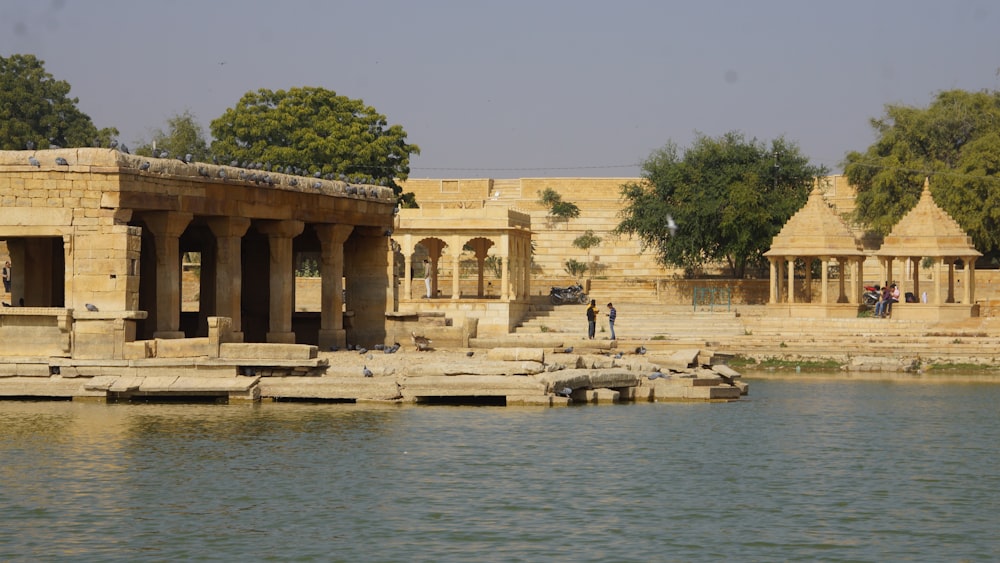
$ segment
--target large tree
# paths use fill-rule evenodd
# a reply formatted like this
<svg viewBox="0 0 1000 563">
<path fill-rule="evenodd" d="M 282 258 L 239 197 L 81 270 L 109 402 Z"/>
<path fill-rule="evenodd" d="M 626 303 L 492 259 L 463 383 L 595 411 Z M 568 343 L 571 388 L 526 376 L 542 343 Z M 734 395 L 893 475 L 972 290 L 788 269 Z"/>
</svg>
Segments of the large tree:
<svg viewBox="0 0 1000 563">
<path fill-rule="evenodd" d="M 89 117 L 77 108 L 78 99 L 68 97 L 70 86 L 66 81 L 58 80 L 44 70 L 44 62 L 29 54 L 14 54 L 7 58 L 0 56 L 0 149 L 11 150 L 23 150 L 30 144 L 39 149 L 45 149 L 52 145 L 63 147 L 109 146 L 111 139 L 119 134 L 116 128 L 97 129 Z"/>
<path fill-rule="evenodd" d="M 400 125 L 388 125 L 385 117 L 359 99 L 351 99 L 322 88 L 305 87 L 274 91 L 263 89 L 245 94 L 235 107 L 227 109 L 223 115 L 211 122 L 212 152 L 220 158 L 294 167 L 309 172 L 359 178 L 393 187 L 397 194 L 401 191 L 394 180 L 408 178 L 410 154 L 419 154 L 419 146 L 406 142 L 406 133 Z"/>
<path fill-rule="evenodd" d="M 886 235 L 900 218 L 916 204 L 926 177 L 931 176 L 931 190 L 936 202 L 970 233 L 977 248 L 988 255 L 1000 255 L 1000 180 L 996 177 L 1000 169 L 1000 92 L 951 90 L 939 93 L 928 108 L 918 108 L 902 105 L 886 105 L 884 117 L 870 120 L 878 139 L 864 152 L 850 152 L 845 159 L 845 175 L 857 190 L 855 214 L 857 220 L 872 232 Z"/>
<path fill-rule="evenodd" d="M 136 148 L 135 153 L 150 156 L 154 147 L 158 150 L 167 150 L 170 155 L 177 157 L 183 157 L 187 154 L 191 154 L 194 160 L 204 162 L 210 158 L 210 153 L 203 129 L 195 117 L 188 109 L 182 113 L 175 115 L 167 120 L 167 131 L 160 129 L 154 130 L 151 142 L 143 144 Z"/>
<path fill-rule="evenodd" d="M 744 278 L 747 267 L 763 264 L 762 255 L 786 221 L 804 204 L 814 177 L 825 172 L 823 168 L 811 165 L 795 144 L 779 138 L 767 143 L 755 139 L 747 141 L 742 133 L 730 132 L 715 139 L 699 135 L 691 147 L 682 153 L 672 141 L 653 153 L 642 165 L 643 182 L 629 183 L 620 187 L 624 206 L 616 233 L 638 236 L 644 247 L 654 249 L 660 263 L 667 266 L 680 266 L 692 271 L 713 263 L 725 263 L 735 277 Z"/>
</svg>

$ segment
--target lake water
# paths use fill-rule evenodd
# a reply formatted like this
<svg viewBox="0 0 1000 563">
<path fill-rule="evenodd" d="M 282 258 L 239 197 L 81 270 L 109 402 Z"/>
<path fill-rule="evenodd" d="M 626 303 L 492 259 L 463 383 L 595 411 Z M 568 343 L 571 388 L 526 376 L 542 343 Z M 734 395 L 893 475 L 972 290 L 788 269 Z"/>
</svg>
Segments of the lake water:
<svg viewBox="0 0 1000 563">
<path fill-rule="evenodd" d="M 0 561 L 70 559 L 92 561 L 172 560 L 389 561 L 995 561 L 1000 559 L 1000 408 L 1000 384 L 809 379 L 749 380 L 752 394 L 736 404 L 670 403 L 552 408 L 414 406 L 398 407 L 320 404 L 204 405 L 109 405 L 70 403 L 0 402 Z"/>
</svg>

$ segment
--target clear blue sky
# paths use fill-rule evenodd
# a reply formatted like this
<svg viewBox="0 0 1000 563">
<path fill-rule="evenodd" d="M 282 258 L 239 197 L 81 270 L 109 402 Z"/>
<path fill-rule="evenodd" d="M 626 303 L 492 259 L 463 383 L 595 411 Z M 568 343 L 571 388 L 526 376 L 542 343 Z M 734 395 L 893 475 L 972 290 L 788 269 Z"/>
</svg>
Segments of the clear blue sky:
<svg viewBox="0 0 1000 563">
<path fill-rule="evenodd" d="M 767 141 L 781 135 L 796 143 L 813 162 L 837 171 L 846 152 L 866 149 L 875 139 L 868 120 L 882 115 L 885 104 L 928 105 L 938 91 L 957 88 L 971 91 L 1000 88 L 1000 4 L 993 0 L 744 1 L 436 0 L 305 1 L 201 0 L 5 0 L 0 3 L 0 54 L 31 53 L 44 60 L 47 72 L 72 84 L 72 94 L 98 127 L 116 126 L 128 145 L 145 141 L 172 116 L 189 109 L 206 127 L 249 90 L 317 86 L 363 100 L 403 128 L 423 152 L 411 161 L 412 177 L 638 176 L 638 163 L 669 140 L 687 148 L 697 132 L 714 137 L 733 130 Z"/>
</svg>

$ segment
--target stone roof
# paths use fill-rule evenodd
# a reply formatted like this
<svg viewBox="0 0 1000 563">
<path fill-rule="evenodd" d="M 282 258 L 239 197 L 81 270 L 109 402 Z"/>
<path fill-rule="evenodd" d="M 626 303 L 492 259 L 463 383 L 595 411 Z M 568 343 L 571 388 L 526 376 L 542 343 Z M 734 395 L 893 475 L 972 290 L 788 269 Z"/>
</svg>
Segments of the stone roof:
<svg viewBox="0 0 1000 563">
<path fill-rule="evenodd" d="M 935 203 L 930 193 L 929 179 L 925 179 L 924 187 L 919 202 L 893 228 L 876 254 L 880 256 L 907 257 L 977 257 L 983 255 L 972 245 L 972 240 L 954 219 Z"/>
<path fill-rule="evenodd" d="M 840 257 L 851 256 L 862 256 L 864 253 L 861 245 L 849 228 L 833 207 L 826 202 L 818 186 L 817 181 L 806 203 L 796 214 L 792 216 L 775 237 L 770 248 L 764 255 L 773 257 L 784 256 L 795 256 L 799 257 L 820 256 Z"/>
</svg>

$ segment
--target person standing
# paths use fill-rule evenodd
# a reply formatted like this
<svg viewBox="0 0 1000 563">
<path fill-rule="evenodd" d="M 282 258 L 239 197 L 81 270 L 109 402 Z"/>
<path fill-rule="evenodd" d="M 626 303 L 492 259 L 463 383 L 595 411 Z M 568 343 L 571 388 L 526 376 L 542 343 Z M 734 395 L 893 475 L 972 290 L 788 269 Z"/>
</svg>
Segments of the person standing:
<svg viewBox="0 0 1000 563">
<path fill-rule="evenodd" d="M 598 309 L 596 305 L 596 300 L 592 299 L 587 310 L 588 330 L 588 338 L 592 340 L 595 338 L 596 326 L 596 320 L 598 312 Z"/>
<path fill-rule="evenodd" d="M 607 305 L 609 311 L 607 314 L 609 320 L 610 340 L 616 340 L 615 328 L 616 314 L 616 310 L 610 301 Z"/>
<path fill-rule="evenodd" d="M 4 288 L 5 293 L 11 293 L 11 265 L 10 261 L 6 261 L 3 267 L 2 272 L 2 276 Z"/>
</svg>

